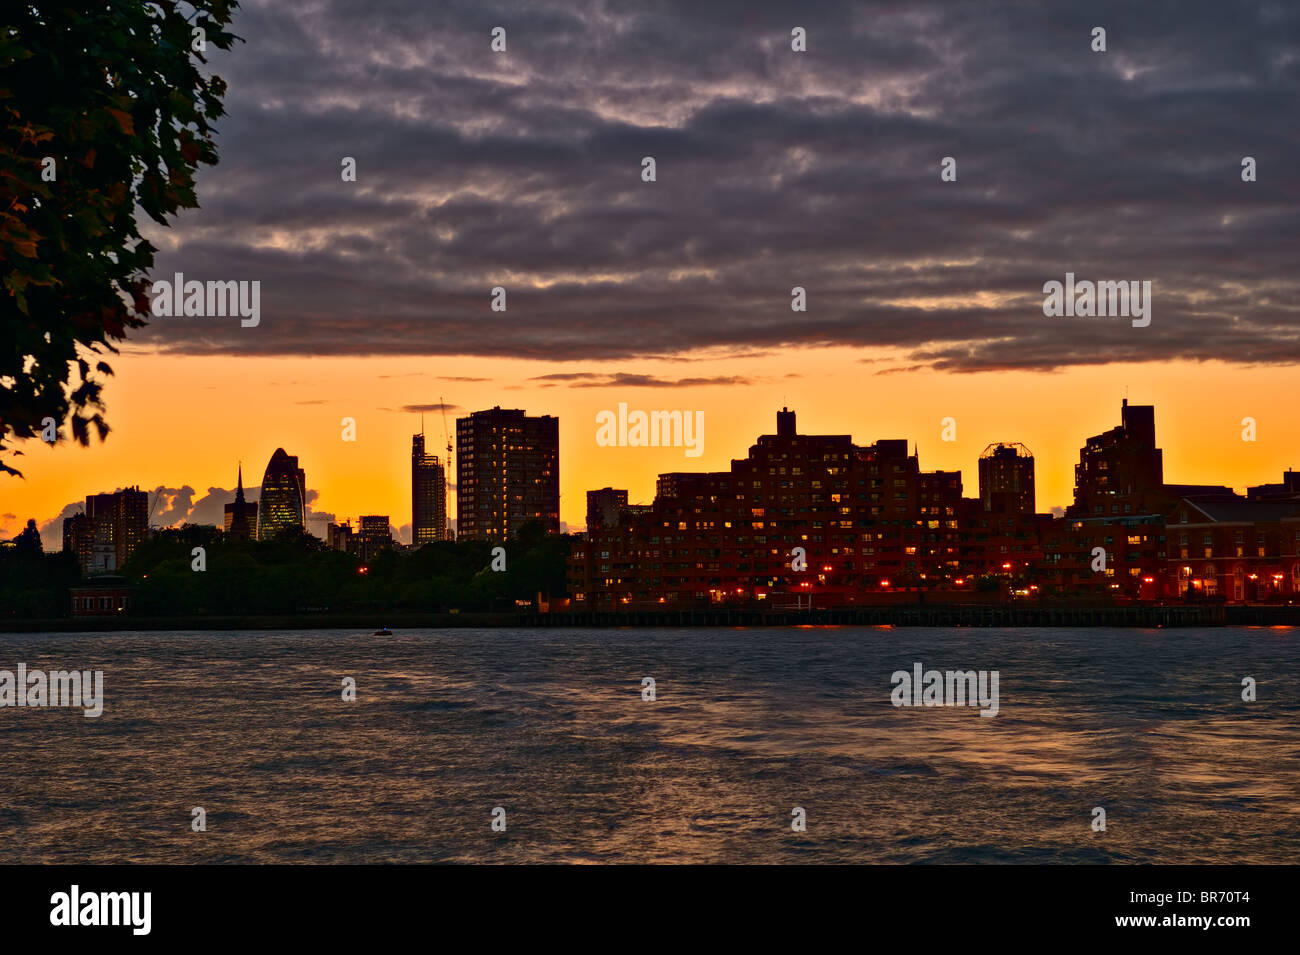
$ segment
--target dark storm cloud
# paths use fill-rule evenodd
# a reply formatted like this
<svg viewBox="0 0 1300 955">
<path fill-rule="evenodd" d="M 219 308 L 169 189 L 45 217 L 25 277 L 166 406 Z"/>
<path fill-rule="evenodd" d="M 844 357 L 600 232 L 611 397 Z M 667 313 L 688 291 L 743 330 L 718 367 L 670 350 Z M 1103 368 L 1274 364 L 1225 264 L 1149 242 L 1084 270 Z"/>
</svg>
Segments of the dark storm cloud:
<svg viewBox="0 0 1300 955">
<path fill-rule="evenodd" d="M 910 366 L 955 370 L 1046 368 L 1113 361 L 1221 358 L 1239 362 L 1300 361 L 1297 262 L 1300 197 L 1294 112 L 1300 87 L 1300 10 L 1287 3 L 752 3 L 431 4 L 427 2 L 246 3 L 235 28 L 248 41 L 215 63 L 231 86 L 219 140 L 222 164 L 200 176 L 201 208 L 163 237 L 156 276 L 261 280 L 261 325 L 242 329 L 236 319 L 158 319 L 142 339 L 186 353 L 342 355 L 453 354 L 563 360 L 616 360 L 772 351 L 793 345 L 904 348 Z M 1071 271 L 1082 280 L 1151 280 L 1155 305 L 1148 329 L 1124 321 L 1044 318 L 1042 285 Z M 808 53 L 790 52 L 790 27 L 808 29 Z M 490 53 L 489 31 L 507 27 L 508 53 Z M 956 157 L 958 182 L 939 182 L 941 157 Z M 490 288 L 508 289 L 508 311 L 489 311 Z M 1258 160 L 1259 182 L 1240 181 L 1242 156 Z M 807 288 L 808 312 L 791 313 L 790 289 Z M 1092 27 L 1107 28 L 1108 53 L 1090 51 Z M 340 181 L 341 157 L 356 157 L 358 182 Z M 640 181 L 641 157 L 656 157 L 658 182 Z"/>
<path fill-rule="evenodd" d="M 573 388 L 588 388 L 618 386 L 653 388 L 665 388 L 719 385 L 745 385 L 753 383 L 753 379 L 742 376 L 720 376 L 667 379 L 645 374 L 619 373 L 558 373 L 534 377 L 530 380 L 548 382 L 544 387 L 554 387 L 555 383 L 562 382 Z"/>
</svg>

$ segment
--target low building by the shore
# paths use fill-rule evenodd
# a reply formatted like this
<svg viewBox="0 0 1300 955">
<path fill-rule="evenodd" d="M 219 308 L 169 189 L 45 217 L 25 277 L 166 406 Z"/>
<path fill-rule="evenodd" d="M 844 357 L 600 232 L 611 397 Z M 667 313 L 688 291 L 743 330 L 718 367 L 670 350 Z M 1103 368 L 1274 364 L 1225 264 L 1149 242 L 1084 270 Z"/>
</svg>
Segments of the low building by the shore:
<svg viewBox="0 0 1300 955">
<path fill-rule="evenodd" d="M 74 617 L 113 615 L 120 616 L 129 613 L 133 602 L 135 587 L 129 584 L 124 576 L 117 575 L 102 575 L 89 578 L 82 584 L 70 588 L 71 602 L 71 612 Z"/>
</svg>

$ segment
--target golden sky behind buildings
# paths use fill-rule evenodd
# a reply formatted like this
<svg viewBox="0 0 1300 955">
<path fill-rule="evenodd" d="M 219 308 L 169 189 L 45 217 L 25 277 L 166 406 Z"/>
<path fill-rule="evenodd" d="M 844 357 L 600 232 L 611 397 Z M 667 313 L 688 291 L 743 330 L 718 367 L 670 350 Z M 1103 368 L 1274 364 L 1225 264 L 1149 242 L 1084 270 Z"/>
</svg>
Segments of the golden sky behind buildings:
<svg viewBox="0 0 1300 955">
<path fill-rule="evenodd" d="M 883 352 L 830 348 L 777 351 L 749 356 L 602 364 L 471 358 L 374 357 L 360 358 L 179 357 L 128 348 L 106 393 L 112 435 L 86 448 L 29 443 L 18 461 L 27 479 L 6 481 L 0 491 L 3 534 L 12 537 L 31 516 L 43 524 L 86 495 L 125 486 L 194 488 L 196 501 L 211 487 L 234 488 L 237 461 L 243 460 L 245 486 L 256 486 L 276 446 L 298 456 L 310 489 L 320 492 L 312 511 L 346 518 L 385 512 L 397 527 L 410 523 L 409 437 L 421 426 L 417 407 L 445 399 L 454 440 L 455 416 L 497 405 L 560 417 L 561 519 L 576 528 L 585 521 L 585 491 L 607 485 L 627 488 L 633 502 L 650 502 L 659 472 L 727 469 L 732 458 L 743 458 L 758 435 L 775 431 L 775 411 L 784 403 L 796 411 L 801 433 L 849 434 L 861 445 L 883 438 L 905 438 L 918 448 L 922 469 L 962 470 L 965 496 L 977 494 L 977 458 L 987 444 L 998 441 L 1023 441 L 1036 455 L 1038 510 L 1069 504 L 1078 449 L 1087 437 L 1118 425 L 1120 400 L 1156 405 L 1157 438 L 1165 453 L 1165 480 L 1180 483 L 1221 483 L 1238 488 L 1277 480 L 1283 469 L 1300 465 L 1300 426 L 1282 398 L 1294 385 L 1294 372 L 1284 367 L 1240 367 L 1221 363 L 1113 364 L 1047 372 L 942 373 L 927 370 L 880 373 L 903 363 Z M 682 448 L 603 448 L 596 443 L 596 414 L 623 402 L 631 409 L 703 411 L 703 455 L 689 459 Z M 442 416 L 431 410 L 423 422 L 430 451 L 444 448 Z M 342 441 L 342 418 L 356 418 L 357 441 Z M 1257 441 L 1242 441 L 1242 418 L 1257 420 Z M 943 418 L 956 418 L 957 441 L 941 440 Z M 656 385 L 604 383 L 621 373 Z"/>
</svg>

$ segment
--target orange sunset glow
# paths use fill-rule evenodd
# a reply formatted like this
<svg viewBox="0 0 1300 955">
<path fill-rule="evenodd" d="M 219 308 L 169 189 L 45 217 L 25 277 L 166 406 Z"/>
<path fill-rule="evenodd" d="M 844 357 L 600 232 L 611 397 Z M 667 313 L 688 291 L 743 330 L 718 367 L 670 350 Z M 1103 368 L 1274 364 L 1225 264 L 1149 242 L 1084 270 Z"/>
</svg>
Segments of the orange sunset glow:
<svg viewBox="0 0 1300 955">
<path fill-rule="evenodd" d="M 279 358 L 177 357 L 126 349 L 105 395 L 113 434 L 87 448 L 29 444 L 21 461 L 26 479 L 6 482 L 0 495 L 5 534 L 15 534 L 29 517 L 44 526 L 66 506 L 96 492 L 137 485 L 144 489 L 192 487 L 198 500 L 211 487 L 233 489 L 237 462 L 243 461 L 245 484 L 255 487 L 276 446 L 298 455 L 310 489 L 319 492 L 312 511 L 353 519 L 362 514 L 387 514 L 397 528 L 410 523 L 409 436 L 420 428 L 420 414 L 400 409 L 446 401 L 453 440 L 456 416 L 499 405 L 560 418 L 561 519 L 575 530 L 584 523 L 585 491 L 604 486 L 627 487 L 631 501 L 650 502 L 659 472 L 727 469 L 761 434 L 773 432 L 775 411 L 784 404 L 796 410 L 804 433 L 849 434 L 862 443 L 895 436 L 915 444 L 926 469 L 962 470 L 966 495 L 976 493 L 975 461 L 983 448 L 995 441 L 1022 441 L 1036 454 L 1038 510 L 1070 504 L 1074 464 L 1085 437 L 1115 426 L 1122 397 L 1154 406 L 1168 481 L 1244 486 L 1277 480 L 1280 472 L 1299 463 L 1300 428 L 1276 397 L 1293 386 L 1294 372 L 1278 367 L 1239 368 L 1216 363 L 1116 364 L 1049 372 L 944 373 L 929 371 L 880 374 L 897 362 L 879 352 L 830 348 L 793 349 L 757 357 L 723 357 L 600 365 L 475 358 Z M 594 416 L 621 401 L 635 408 L 704 411 L 703 455 L 689 459 L 682 448 L 598 447 Z M 537 377 L 593 368 L 612 374 L 634 370 L 667 381 L 731 376 L 743 384 L 578 388 Z M 443 454 L 443 418 L 435 411 L 423 416 L 429 448 Z M 1243 441 L 1241 420 L 1249 415 L 1259 423 L 1256 442 Z M 957 441 L 941 441 L 941 420 L 956 418 Z M 341 440 L 343 417 L 357 419 L 357 441 Z M 455 493 L 448 501 L 449 518 L 455 515 Z M 59 528 L 51 526 L 45 536 L 56 541 Z"/>
</svg>

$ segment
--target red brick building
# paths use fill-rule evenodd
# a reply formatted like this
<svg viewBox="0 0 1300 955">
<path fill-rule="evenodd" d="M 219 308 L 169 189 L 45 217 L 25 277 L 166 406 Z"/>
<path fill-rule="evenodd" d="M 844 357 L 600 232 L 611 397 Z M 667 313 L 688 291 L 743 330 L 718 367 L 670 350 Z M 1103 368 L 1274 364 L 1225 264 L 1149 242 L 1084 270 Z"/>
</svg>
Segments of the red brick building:
<svg viewBox="0 0 1300 955">
<path fill-rule="evenodd" d="M 1088 441 L 1077 470 L 1076 505 L 1061 519 L 962 497 L 961 472 L 923 472 L 902 439 L 856 447 L 848 435 L 799 435 L 793 411 L 779 411 L 776 435 L 764 435 L 726 472 L 660 474 L 655 502 L 647 508 L 611 507 L 570 554 L 567 578 L 575 609 L 614 610 L 703 603 L 817 606 L 919 600 L 923 591 L 939 602 L 983 598 L 1092 598 L 1126 602 L 1205 600 L 1280 602 L 1300 598 L 1300 478 L 1252 489 L 1249 501 L 1226 487 L 1164 484 L 1160 449 L 1154 446 L 1154 409 L 1124 405 L 1122 426 Z"/>
<path fill-rule="evenodd" d="M 135 588 L 127 583 L 124 577 L 113 575 L 103 575 L 98 577 L 91 577 L 84 584 L 70 588 L 71 612 L 73 616 L 118 616 L 128 613 L 131 609 Z"/>
<path fill-rule="evenodd" d="M 960 574 L 957 533 L 961 493 L 961 472 L 922 472 L 904 440 L 885 440 L 866 447 L 855 446 L 848 435 L 798 435 L 793 411 L 779 411 L 777 434 L 761 436 L 744 460 L 734 460 L 729 472 L 661 474 L 654 503 L 645 513 L 625 513 L 616 526 L 589 527 L 587 542 L 576 547 L 569 561 L 569 585 L 575 606 L 599 609 L 660 604 L 743 602 L 811 595 L 822 605 L 857 601 L 866 595 L 920 587 Z"/>
<path fill-rule="evenodd" d="M 1300 500 L 1235 500 L 1225 501 L 1179 501 L 1168 520 L 1169 550 L 1166 573 L 1171 597 L 1221 598 L 1230 603 L 1288 602 L 1300 598 Z"/>
</svg>

